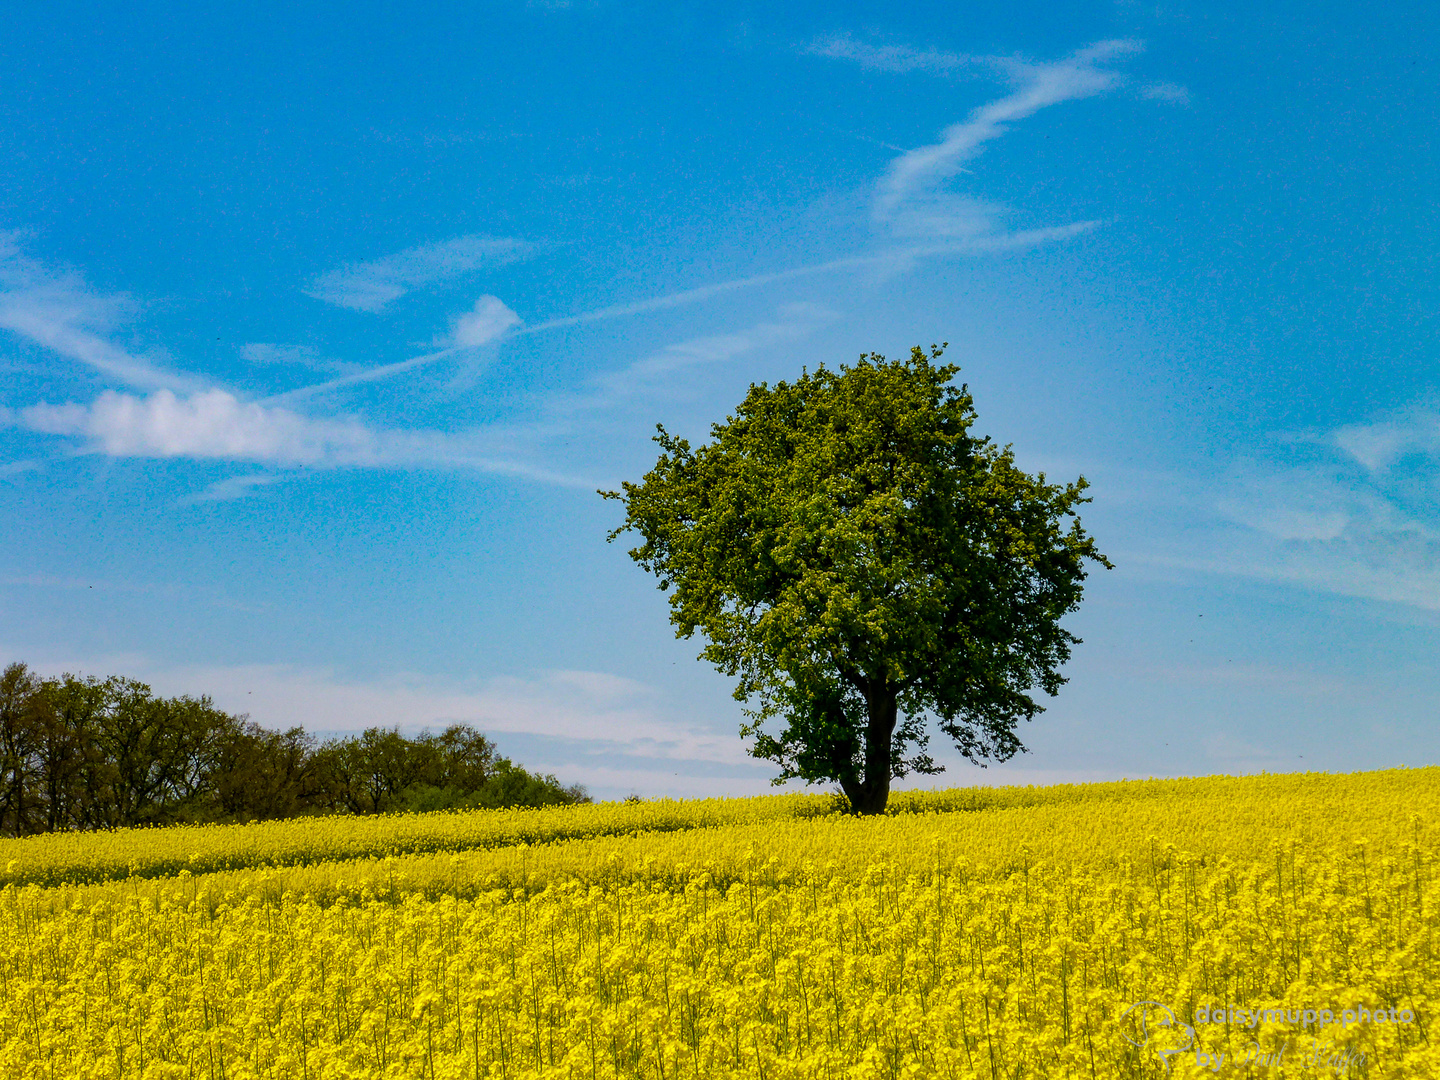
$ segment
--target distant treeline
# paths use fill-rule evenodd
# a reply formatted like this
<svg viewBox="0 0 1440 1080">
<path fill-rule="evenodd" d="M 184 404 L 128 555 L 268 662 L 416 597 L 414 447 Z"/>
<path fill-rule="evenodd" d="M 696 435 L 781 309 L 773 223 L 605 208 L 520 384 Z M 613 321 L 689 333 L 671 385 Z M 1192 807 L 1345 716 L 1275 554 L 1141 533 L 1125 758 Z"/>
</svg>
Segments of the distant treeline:
<svg viewBox="0 0 1440 1080">
<path fill-rule="evenodd" d="M 72 829 L 98 829 L 184 822 L 236 822 L 333 812 L 361 814 L 470 807 L 535 806 L 589 802 L 583 786 L 564 786 L 552 775 L 535 775 L 497 754 L 493 742 L 466 725 L 453 725 L 440 733 L 406 737 L 396 728 L 371 728 L 357 736 L 320 742 L 299 727 L 276 731 L 215 708 L 209 697 L 157 698 L 146 684 L 125 677 L 39 677 L 21 663 L 13 663 L 0 676 L 0 834 L 15 836 Z"/>
</svg>

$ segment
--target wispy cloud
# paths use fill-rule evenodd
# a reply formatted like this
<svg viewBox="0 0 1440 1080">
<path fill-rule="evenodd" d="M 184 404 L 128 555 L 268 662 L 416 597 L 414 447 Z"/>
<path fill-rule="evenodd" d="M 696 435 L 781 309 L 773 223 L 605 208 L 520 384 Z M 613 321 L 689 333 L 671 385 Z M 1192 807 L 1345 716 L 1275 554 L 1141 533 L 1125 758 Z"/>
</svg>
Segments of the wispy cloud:
<svg viewBox="0 0 1440 1080">
<path fill-rule="evenodd" d="M 1440 459 L 1440 410 L 1426 406 L 1418 406 L 1395 418 L 1364 424 L 1348 425 L 1337 430 L 1333 437 L 1335 444 L 1374 474 L 1385 471 L 1408 457 Z"/>
<path fill-rule="evenodd" d="M 951 52 L 928 47 L 923 49 L 901 44 L 877 44 L 857 39 L 849 33 L 839 33 L 817 39 L 800 47 L 799 51 L 804 54 L 854 62 L 863 69 L 901 74 L 918 73 L 939 77 L 990 75 L 996 75 L 1022 84 L 1032 77 L 1037 65 L 1017 56 L 981 55 Z M 1188 89 L 1172 82 L 1159 81 L 1136 84 L 1135 89 L 1139 96 L 1151 100 L 1184 105 L 1192 100 Z M 1123 45 L 1134 46 L 1133 42 L 1119 42 Z"/>
<path fill-rule="evenodd" d="M 940 253 L 940 248 L 907 248 L 875 255 L 855 256 L 769 273 L 739 278 L 634 302 L 610 305 L 573 315 L 559 317 L 502 331 L 493 341 L 507 334 L 515 337 L 537 334 L 589 323 L 623 318 L 685 306 L 730 293 L 803 277 L 874 267 L 899 267 L 925 255 Z M 283 393 L 266 399 L 267 404 L 295 401 L 359 384 L 385 380 L 452 357 L 462 352 L 462 345 L 448 345 L 442 348 L 390 364 L 375 367 Z M 481 325 L 488 329 L 499 325 L 493 315 Z M 490 299 L 504 307 L 497 299 L 486 297 L 477 304 L 477 310 Z M 951 245 L 943 251 L 959 250 Z M 459 329 L 458 321 L 451 334 Z M 437 344 L 448 340 L 442 337 Z"/>
<path fill-rule="evenodd" d="M 877 45 L 857 40 L 847 32 L 820 38 L 801 47 L 801 52 L 805 54 L 852 61 L 866 69 L 899 73 L 921 72 L 934 75 L 949 75 L 959 72 L 1002 69 L 1010 62 L 999 58 L 941 51 L 933 48 L 919 49 L 904 45 L 889 44 Z"/>
<path fill-rule="evenodd" d="M 1440 613 L 1440 540 L 1406 531 L 1387 531 L 1353 527 L 1335 538 L 1278 545 L 1232 545 L 1221 550 L 1210 544 L 1205 551 L 1182 556 L 1143 556 L 1144 561 L 1185 570 L 1238 576 L 1364 600 L 1372 600 Z"/>
<path fill-rule="evenodd" d="M 1103 65 L 1138 51 L 1140 44 L 1130 41 L 1104 41 L 1081 50 L 1062 60 L 1048 63 L 1007 62 L 1008 74 L 1016 88 L 1010 93 L 975 109 L 966 120 L 945 129 L 939 142 L 908 151 L 893 161 L 877 188 L 873 209 L 877 221 L 894 223 L 911 204 L 933 227 L 937 209 L 952 212 L 960 235 L 976 235 L 987 230 L 986 223 L 994 219 L 993 209 L 975 201 L 943 193 L 938 186 L 960 172 L 964 163 L 978 155 L 985 144 L 1005 134 L 1013 123 L 1055 104 L 1103 94 L 1125 81 L 1125 76 Z"/>
<path fill-rule="evenodd" d="M 1162 81 L 1144 84 L 1139 88 L 1141 96 L 1147 99 L 1180 105 L 1186 105 L 1190 103 L 1191 97 L 1189 90 L 1184 87 L 1174 83 Z"/>
<path fill-rule="evenodd" d="M 730 293 L 813 276 L 864 270 L 894 271 L 924 258 L 989 254 L 1061 240 L 1092 229 L 1098 222 L 1089 221 L 1021 231 L 1010 234 L 947 238 L 938 243 L 902 245 L 871 254 L 854 255 L 778 271 L 747 276 L 633 302 L 609 305 L 578 314 L 558 317 L 534 323 L 514 331 L 515 336 L 535 334 L 593 322 L 623 318 L 686 306 Z"/>
<path fill-rule="evenodd" d="M 738 278 L 627 303 L 615 304 L 522 326 L 519 317 L 496 296 L 483 295 L 472 310 L 454 318 L 448 332 L 434 339 L 435 349 L 394 363 L 338 373 L 334 378 L 272 396 L 260 404 L 274 406 L 406 374 L 508 336 L 531 335 L 598 321 L 630 317 L 701 302 L 729 293 L 811 276 L 869 269 L 902 270 L 926 257 L 975 255 L 1017 250 L 1070 238 L 1097 227 L 1093 220 L 1022 230 L 1007 230 L 999 225 L 1005 208 L 981 199 L 945 191 L 939 187 L 987 142 L 1004 134 L 1010 124 L 1052 104 L 1101 93 L 1124 81 L 1124 76 L 1101 65 L 1139 49 L 1133 41 L 1104 41 L 1053 63 L 1033 63 L 1013 58 L 977 57 L 892 46 L 874 47 L 841 35 L 812 44 L 807 52 L 898 70 L 933 70 L 983 67 L 999 72 L 1018 86 L 1012 93 L 974 111 L 968 120 L 946 130 L 940 143 L 904 152 L 892 162 L 873 199 L 873 215 L 900 244 L 886 250 Z M 361 310 L 378 310 L 413 287 L 487 265 L 497 265 L 529 255 L 531 245 L 515 239 L 469 236 L 413 248 L 386 258 L 348 266 L 319 277 L 306 292 L 328 302 Z M 245 355 L 257 362 L 303 358 L 278 346 L 254 345 Z"/>
<path fill-rule="evenodd" d="M 182 458 L 256 463 L 284 467 L 378 467 L 465 468 L 575 487 L 594 487 L 594 482 L 508 459 L 498 439 L 481 429 L 455 434 L 430 430 L 372 428 L 357 419 L 314 418 L 289 409 L 241 400 L 224 391 L 212 390 L 183 397 L 164 389 L 146 398 L 107 390 L 91 404 L 33 405 L 17 412 L 20 425 L 39 433 L 83 438 L 89 451 L 115 457 Z"/>
<path fill-rule="evenodd" d="M 458 346 L 449 346 L 393 363 L 363 369 L 271 396 L 263 400 L 262 404 L 271 405 L 297 401 L 340 390 L 353 386 L 381 381 L 454 357 L 465 350 Z"/>
<path fill-rule="evenodd" d="M 276 729 L 299 725 L 319 737 L 341 736 L 373 727 L 400 726 L 409 733 L 466 723 L 495 739 L 501 752 L 532 769 L 555 772 L 564 783 L 585 782 L 596 796 L 617 798 L 633 791 L 648 796 L 687 797 L 768 793 L 774 768 L 748 756 L 734 726 L 727 722 L 699 723 L 653 686 L 613 673 L 581 670 L 554 670 L 463 681 L 411 673 L 353 678 L 326 668 L 273 664 L 189 666 L 162 665 L 141 654 L 35 656 L 0 644 L 0 666 L 23 658 L 38 672 L 100 674 L 120 671 L 143 680 L 164 695 L 208 695 L 219 708 Z"/>
<path fill-rule="evenodd" d="M 1222 515 L 1231 521 L 1278 541 L 1332 541 L 1344 534 L 1348 526 L 1360 516 L 1374 517 L 1376 506 L 1360 507 L 1354 492 L 1336 479 L 1309 469 L 1252 469 L 1242 476 L 1230 481 L 1216 503 Z"/>
<path fill-rule="evenodd" d="M 284 475 L 262 473 L 228 477 L 211 484 L 200 491 L 180 501 L 185 504 L 197 504 L 235 501 L 256 495 L 261 489 L 287 479 Z"/>
<path fill-rule="evenodd" d="M 602 377 L 600 381 L 605 388 L 605 404 L 616 397 L 633 395 L 680 372 L 688 373 L 694 368 L 724 365 L 742 356 L 764 349 L 802 340 L 838 317 L 837 313 L 822 305 L 810 303 L 792 303 L 779 306 L 774 317 L 729 333 L 698 337 L 669 345 L 619 371 Z"/>
<path fill-rule="evenodd" d="M 939 142 L 900 152 L 876 186 L 871 201 L 871 221 L 884 234 L 897 241 L 998 241 L 1009 250 L 1041 243 L 1093 227 L 1093 221 L 1052 229 L 1010 231 L 1003 222 L 1010 209 L 987 199 L 950 190 L 946 185 L 990 142 L 1005 134 L 1015 123 L 1053 105 L 1105 93 L 1129 80 L 1108 64 L 1141 50 L 1138 42 L 1123 40 L 1102 41 L 1055 62 L 1036 62 L 1017 57 L 983 56 L 890 44 L 874 45 L 843 34 L 817 40 L 802 48 L 804 53 L 857 63 L 863 68 L 901 73 L 919 72 L 931 75 L 986 74 L 1009 82 L 1012 91 L 973 110 L 966 119 L 945 129 Z M 1184 91 L 1165 83 L 1143 88 L 1146 95 L 1173 100 Z"/>
<path fill-rule="evenodd" d="M 5 478 L 21 475 L 32 472 L 39 471 L 42 467 L 41 462 L 30 459 L 20 459 L 0 463 L 0 478 Z M 0 426 L 9 423 L 4 411 L 0 409 Z"/>
<path fill-rule="evenodd" d="M 780 304 L 772 316 L 729 332 L 689 338 L 661 348 L 621 368 L 591 378 L 572 389 L 549 393 L 536 402 L 536 418 L 492 425 L 485 429 L 490 458 L 503 446 L 507 455 L 528 460 L 565 460 L 574 456 L 564 447 L 581 429 L 593 432 L 594 424 L 635 424 L 630 408 L 635 402 L 689 397 L 707 376 L 703 369 L 720 369 L 752 353 L 802 340 L 839 316 L 824 305 L 808 303 Z M 590 454 L 581 468 L 601 468 Z M 368 373 L 367 377 L 385 376 L 388 372 L 384 369 Z M 613 479 L 590 486 L 613 486 Z M 571 483 L 569 475 L 555 482 Z"/>
<path fill-rule="evenodd" d="M 270 343 L 246 343 L 239 349 L 241 357 L 250 363 L 259 366 L 278 366 L 301 367 L 315 371 L 339 374 L 353 373 L 361 368 L 359 364 L 326 357 L 313 347 Z"/>
<path fill-rule="evenodd" d="M 732 293 L 814 276 L 865 270 L 894 272 L 908 268 L 921 259 L 950 256 L 976 256 L 1025 249 L 1074 237 L 1094 229 L 1100 222 L 1091 220 L 1034 229 L 963 236 L 946 236 L 941 243 L 900 245 L 874 254 L 855 255 L 768 273 L 746 276 L 632 302 L 608 305 L 573 315 L 561 316 L 508 329 L 492 340 L 539 334 L 584 324 L 625 318 L 683 307 Z M 266 398 L 267 404 L 295 401 L 357 385 L 388 379 L 455 356 L 463 347 L 452 345 L 400 361 L 363 370 Z M 442 336 L 437 343 L 451 339 Z"/>
<path fill-rule="evenodd" d="M 461 314 L 454 319 L 448 332 L 436 338 L 434 350 L 397 362 L 349 372 L 324 381 L 266 398 L 266 404 L 292 402 L 364 384 L 387 380 L 406 373 L 466 354 L 482 346 L 498 341 L 522 321 L 517 314 L 495 296 L 485 295 L 480 298 L 472 310 Z"/>
<path fill-rule="evenodd" d="M 1153 561 L 1200 570 L 1234 574 L 1337 594 L 1440 612 L 1440 513 L 1436 509 L 1440 485 L 1440 415 L 1418 406 L 1394 418 L 1343 426 L 1329 433 L 1289 435 L 1276 439 L 1267 454 L 1259 447 L 1249 460 L 1235 463 L 1226 478 L 1211 486 L 1211 506 L 1227 527 L 1194 530 L 1185 555 L 1175 550 Z"/>
<path fill-rule="evenodd" d="M 316 277 L 304 290 L 307 295 L 331 304 L 356 310 L 377 312 L 414 289 L 478 270 L 503 266 L 527 257 L 535 250 L 532 244 L 519 239 L 484 236 L 476 234 L 417 246 L 380 259 L 350 264 Z"/>
<path fill-rule="evenodd" d="M 199 379 L 169 371 L 153 360 L 138 356 L 112 342 L 109 336 L 136 307 L 124 296 L 102 294 L 91 288 L 76 271 L 46 265 L 23 254 L 19 234 L 0 232 L 0 329 L 8 330 L 60 355 L 133 387 L 144 388 L 194 389 L 203 384 Z"/>
<path fill-rule="evenodd" d="M 562 739 L 595 749 L 618 748 L 631 758 L 752 764 L 734 733 L 716 734 L 668 715 L 657 691 L 641 682 L 605 672 L 555 670 L 530 677 L 503 677 L 467 684 L 445 683 L 409 674 L 374 680 L 346 680 L 327 670 L 258 665 L 242 667 L 197 668 L 144 674 L 168 692 L 205 692 L 222 708 L 249 713 L 256 721 L 278 728 L 302 723 L 311 731 L 350 732 L 399 723 L 411 729 L 466 722 L 490 734 L 519 734 Z"/>
<path fill-rule="evenodd" d="M 839 317 L 832 309 L 813 303 L 781 304 L 772 317 L 728 333 L 697 337 L 673 343 L 622 368 L 593 378 L 588 390 L 552 397 L 545 406 L 551 417 L 572 417 L 581 413 L 603 411 L 610 415 L 626 400 L 673 392 L 680 387 L 692 388 L 701 374 L 697 369 L 721 367 L 757 351 L 802 340 Z M 556 433 L 569 433 L 569 428 L 561 425 Z M 540 424 L 535 430 L 548 430 L 548 424 Z"/>
</svg>

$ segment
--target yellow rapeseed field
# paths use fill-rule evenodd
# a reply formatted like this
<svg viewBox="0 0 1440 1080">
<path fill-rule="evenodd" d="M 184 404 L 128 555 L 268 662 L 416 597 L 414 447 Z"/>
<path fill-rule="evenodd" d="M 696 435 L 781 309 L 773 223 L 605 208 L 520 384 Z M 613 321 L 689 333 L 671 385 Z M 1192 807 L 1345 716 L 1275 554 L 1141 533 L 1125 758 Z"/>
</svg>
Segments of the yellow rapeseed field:
<svg viewBox="0 0 1440 1080">
<path fill-rule="evenodd" d="M 1345 775 L 1296 775 L 899 794 L 888 816 L 862 821 L 836 814 L 824 795 L 656 803 L 37 837 L 0 844 L 0 1076 L 37 1078 L 622 1077 L 958 1077 L 1440 1077 L 1440 928 L 1437 844 L 1440 768 Z"/>
</svg>

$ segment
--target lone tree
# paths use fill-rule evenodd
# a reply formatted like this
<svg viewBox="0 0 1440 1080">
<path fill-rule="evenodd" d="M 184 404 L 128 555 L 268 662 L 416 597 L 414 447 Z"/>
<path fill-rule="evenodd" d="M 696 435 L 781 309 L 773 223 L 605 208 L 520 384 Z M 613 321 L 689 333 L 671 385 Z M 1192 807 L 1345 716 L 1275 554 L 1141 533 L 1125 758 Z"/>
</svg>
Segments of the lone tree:
<svg viewBox="0 0 1440 1080">
<path fill-rule="evenodd" d="M 741 735 L 755 737 L 751 754 L 781 765 L 778 781 L 838 782 L 856 814 L 883 813 L 893 777 L 942 771 L 927 753 L 930 715 L 966 758 L 979 765 L 1024 751 L 1015 727 L 1043 709 L 1027 693 L 1036 686 L 1052 697 L 1065 680 L 1058 672 L 1079 639 L 1060 627 L 1061 617 L 1079 607 L 1087 559 L 1109 566 L 1074 514 L 1088 483 L 1051 484 L 1016 467 L 1011 449 L 970 433 L 976 417 L 969 388 L 951 383 L 959 367 L 939 362 L 943 345 L 896 363 L 872 353 L 836 373 L 822 367 L 790 383 L 753 385 L 734 416 L 712 427 L 712 442 L 695 449 L 660 426 L 655 440 L 664 452 L 642 482 L 602 496 L 623 501 L 627 516 L 610 540 L 633 528 L 644 541 L 629 554 L 667 590 L 678 638 L 700 631 L 708 641 L 700 656 L 737 681 L 735 698 L 751 703 Z M 776 717 L 785 725 L 777 737 L 764 729 Z"/>
</svg>

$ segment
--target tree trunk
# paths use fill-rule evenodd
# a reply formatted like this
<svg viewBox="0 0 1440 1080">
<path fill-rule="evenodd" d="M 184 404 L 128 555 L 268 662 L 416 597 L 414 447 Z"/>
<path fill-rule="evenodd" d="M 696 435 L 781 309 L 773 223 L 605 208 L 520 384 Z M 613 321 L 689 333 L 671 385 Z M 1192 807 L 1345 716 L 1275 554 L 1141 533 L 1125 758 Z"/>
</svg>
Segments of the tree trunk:
<svg viewBox="0 0 1440 1080">
<path fill-rule="evenodd" d="M 858 815 L 872 815 L 885 813 L 890 790 L 892 759 L 892 740 L 897 718 L 898 705 L 896 693 L 887 687 L 867 692 L 868 723 L 865 732 L 865 759 L 863 781 L 842 781 L 842 787 L 850 803 L 852 812 Z"/>
</svg>

